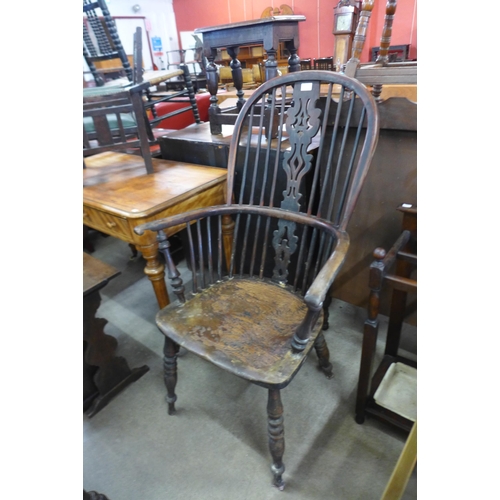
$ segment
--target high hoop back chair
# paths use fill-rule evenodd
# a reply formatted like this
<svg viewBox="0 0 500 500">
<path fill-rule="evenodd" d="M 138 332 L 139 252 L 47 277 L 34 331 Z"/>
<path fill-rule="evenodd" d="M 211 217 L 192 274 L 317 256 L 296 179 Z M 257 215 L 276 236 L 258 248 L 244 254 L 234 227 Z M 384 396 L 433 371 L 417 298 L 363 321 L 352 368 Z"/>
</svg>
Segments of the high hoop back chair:
<svg viewBox="0 0 500 500">
<path fill-rule="evenodd" d="M 86 22 L 83 23 L 83 55 L 94 78 L 97 86 L 103 86 L 105 81 L 101 73 L 96 67 L 95 63 L 116 59 L 119 60 L 128 80 L 132 82 L 133 78 L 132 69 L 118 34 L 115 22 L 108 9 L 105 0 L 83 0 L 83 12 L 86 17 Z"/>
<path fill-rule="evenodd" d="M 378 140 L 378 112 L 372 96 L 358 81 L 334 72 L 302 71 L 271 79 L 256 90 L 240 111 L 231 140 L 228 165 L 227 205 L 197 210 L 137 227 L 135 232 L 158 231 L 157 236 L 178 301 L 160 310 L 155 321 L 165 337 L 165 377 L 169 413 L 175 412 L 178 345 L 227 371 L 268 390 L 268 434 L 274 484 L 282 490 L 284 440 L 283 413 L 280 391 L 288 386 L 314 346 L 321 367 L 327 376 L 333 375 L 329 354 L 321 328 L 323 303 L 345 257 L 349 244 L 347 227 L 369 167 Z M 189 291 L 171 259 L 166 230 L 185 223 L 189 242 L 186 257 L 192 272 Z"/>
</svg>

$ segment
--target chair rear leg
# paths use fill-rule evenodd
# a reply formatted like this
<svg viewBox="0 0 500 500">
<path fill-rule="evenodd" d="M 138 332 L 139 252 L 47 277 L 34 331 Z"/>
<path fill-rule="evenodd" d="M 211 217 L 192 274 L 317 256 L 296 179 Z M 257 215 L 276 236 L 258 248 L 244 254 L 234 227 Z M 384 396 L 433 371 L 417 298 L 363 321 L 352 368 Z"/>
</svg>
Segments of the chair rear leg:
<svg viewBox="0 0 500 500">
<path fill-rule="evenodd" d="M 282 491 L 284 488 L 284 482 L 282 478 L 285 468 L 282 459 L 284 452 L 285 444 L 284 442 L 283 407 L 280 396 L 280 390 L 269 389 L 267 410 L 268 416 L 268 431 L 269 447 L 273 462 L 271 468 L 274 478 L 272 483 Z"/>
<path fill-rule="evenodd" d="M 175 388 L 177 381 L 177 354 L 176 345 L 172 340 L 165 336 L 164 351 L 164 380 L 167 390 L 166 400 L 168 404 L 168 414 L 172 416 L 175 412 L 175 404 L 177 397 L 175 393 Z"/>
<path fill-rule="evenodd" d="M 330 361 L 330 356 L 328 348 L 326 341 L 322 332 L 320 332 L 314 344 L 315 349 L 317 354 L 320 367 L 324 373 L 329 379 L 333 377 L 333 367 Z"/>
</svg>

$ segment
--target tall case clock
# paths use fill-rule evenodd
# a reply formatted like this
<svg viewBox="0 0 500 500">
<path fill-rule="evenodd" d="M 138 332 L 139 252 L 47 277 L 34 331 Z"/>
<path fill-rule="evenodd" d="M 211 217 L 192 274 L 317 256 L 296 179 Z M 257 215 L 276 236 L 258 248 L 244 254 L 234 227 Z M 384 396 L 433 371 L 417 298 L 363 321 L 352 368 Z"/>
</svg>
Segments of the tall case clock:
<svg viewBox="0 0 500 500">
<path fill-rule="evenodd" d="M 334 9 L 334 21 L 333 32 L 335 40 L 333 54 L 333 64 L 338 69 L 349 60 L 351 52 L 352 43 L 356 29 L 358 19 L 361 0 L 341 0 Z"/>
</svg>

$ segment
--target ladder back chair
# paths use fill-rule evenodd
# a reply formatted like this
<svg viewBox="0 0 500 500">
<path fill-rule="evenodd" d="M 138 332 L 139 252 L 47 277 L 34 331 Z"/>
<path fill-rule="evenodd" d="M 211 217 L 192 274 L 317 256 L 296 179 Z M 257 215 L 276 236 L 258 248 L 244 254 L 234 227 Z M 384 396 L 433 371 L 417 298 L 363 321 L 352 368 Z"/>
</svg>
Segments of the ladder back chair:
<svg viewBox="0 0 500 500">
<path fill-rule="evenodd" d="M 201 121 L 195 95 L 195 92 L 187 64 L 181 63 L 179 69 L 175 70 L 159 71 L 150 73 L 148 79 L 149 84 L 145 91 L 144 105 L 147 117 L 151 127 L 151 134 L 150 139 L 154 141 L 154 136 L 162 136 L 164 132 L 156 130 L 160 123 L 168 119 L 183 113 L 191 112 L 195 123 L 200 125 Z M 142 30 L 138 26 L 134 35 L 134 60 L 133 81 L 135 84 L 142 83 L 144 79 L 142 48 Z M 176 92 L 168 92 L 162 95 L 150 93 L 150 86 L 154 86 L 160 83 L 168 82 L 170 80 L 175 80 L 178 86 Z"/>
<path fill-rule="evenodd" d="M 117 151 L 128 152 L 138 148 L 144 160 L 147 173 L 153 173 L 153 168 L 151 160 L 151 147 L 155 142 L 149 123 L 146 117 L 142 94 L 149 84 L 147 82 L 127 88 L 106 88 L 86 89 L 83 99 L 83 156 L 85 157 L 108 151 Z"/>
<path fill-rule="evenodd" d="M 238 115 L 229 150 L 227 204 L 198 210 L 136 227 L 136 233 L 156 231 L 160 249 L 165 257 L 172 286 L 178 300 L 158 312 L 156 319 L 160 331 L 165 335 L 164 364 L 169 414 L 176 410 L 177 351 L 180 346 L 231 373 L 268 390 L 268 435 L 274 485 L 283 490 L 284 448 L 283 408 L 280 393 L 293 379 L 314 346 L 321 368 L 329 378 L 333 373 L 322 329 L 322 307 L 331 286 L 344 260 L 349 244 L 347 226 L 366 176 L 378 139 L 378 111 L 370 92 L 357 81 L 338 73 L 312 70 L 292 73 L 266 81 L 247 101 Z M 183 281 L 171 258 L 166 230 L 180 224 L 186 225 L 189 246 L 186 259 L 191 270 L 190 290 Z"/>
<path fill-rule="evenodd" d="M 106 4 L 105 0 L 83 0 L 83 9 L 86 19 L 83 23 L 83 55 L 94 78 L 97 86 L 104 86 L 105 80 L 100 72 L 94 63 L 99 63 L 103 61 L 118 59 L 129 81 L 133 81 L 133 74 L 131 66 L 120 39 L 118 33 L 115 22 L 110 13 Z M 101 14 L 104 24 L 101 20 L 99 14 Z"/>
</svg>

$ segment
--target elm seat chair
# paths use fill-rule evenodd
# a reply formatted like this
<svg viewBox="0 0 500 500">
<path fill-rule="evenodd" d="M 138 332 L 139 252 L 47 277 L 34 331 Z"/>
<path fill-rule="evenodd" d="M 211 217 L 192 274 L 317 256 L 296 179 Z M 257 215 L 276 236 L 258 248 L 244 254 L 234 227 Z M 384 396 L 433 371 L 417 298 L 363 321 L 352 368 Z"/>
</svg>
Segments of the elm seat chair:
<svg viewBox="0 0 500 500">
<path fill-rule="evenodd" d="M 322 307 L 326 296 L 344 260 L 349 244 L 347 227 L 369 167 L 378 139 L 378 111 L 370 92 L 357 81 L 338 73 L 312 70 L 292 73 L 267 81 L 249 98 L 238 115 L 231 141 L 228 164 L 227 204 L 198 210 L 135 227 L 138 234 L 155 231 L 168 268 L 168 275 L 178 300 L 157 312 L 156 323 L 165 337 L 164 364 L 169 414 L 175 412 L 177 371 L 177 350 L 180 346 L 227 371 L 268 390 L 268 435 L 274 485 L 283 490 L 284 448 L 283 408 L 280 393 L 293 379 L 314 346 L 321 368 L 330 378 L 332 367 L 322 329 Z M 180 224 L 186 224 L 189 246 L 186 252 L 192 275 L 192 290 L 187 290 L 172 260 L 165 231 Z M 339 94 L 333 95 L 333 89 L 341 88 Z"/>
</svg>

